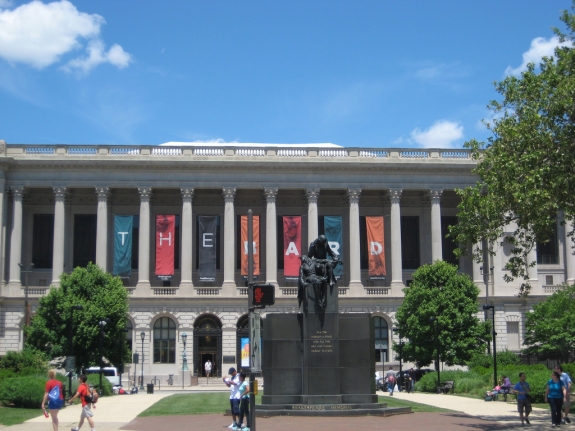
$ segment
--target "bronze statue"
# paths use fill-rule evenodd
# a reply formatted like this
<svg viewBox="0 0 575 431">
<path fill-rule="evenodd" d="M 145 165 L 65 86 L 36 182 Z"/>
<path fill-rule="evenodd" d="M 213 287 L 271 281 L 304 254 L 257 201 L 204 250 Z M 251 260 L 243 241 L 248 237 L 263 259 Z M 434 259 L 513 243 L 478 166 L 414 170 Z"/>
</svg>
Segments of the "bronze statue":
<svg viewBox="0 0 575 431">
<path fill-rule="evenodd" d="M 301 306 L 305 293 L 305 289 L 309 286 L 313 286 L 316 300 L 316 305 L 321 309 L 325 309 L 327 305 L 327 285 L 329 284 L 331 290 L 335 286 L 336 282 L 333 270 L 337 265 L 341 263 L 338 256 L 330 248 L 325 235 L 320 235 L 317 239 L 310 244 L 308 255 L 301 257 L 300 273 L 298 283 L 298 302 Z M 328 254 L 334 260 L 327 260 Z"/>
</svg>

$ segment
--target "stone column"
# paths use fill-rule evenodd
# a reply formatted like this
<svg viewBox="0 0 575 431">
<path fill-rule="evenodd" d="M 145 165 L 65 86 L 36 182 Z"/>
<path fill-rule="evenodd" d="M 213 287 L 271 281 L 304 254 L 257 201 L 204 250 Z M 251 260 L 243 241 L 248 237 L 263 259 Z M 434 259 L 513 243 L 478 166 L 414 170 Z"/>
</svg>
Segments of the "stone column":
<svg viewBox="0 0 575 431">
<path fill-rule="evenodd" d="M 3 231 L 5 225 L 4 221 L 5 213 L 5 205 L 4 201 L 5 197 L 5 186 L 6 188 L 5 179 L 5 171 L 1 170 L 0 173 L 0 291 L 1 289 L 1 285 L 5 284 L 4 256 L 5 250 L 4 232 Z M 0 145 L 1 148 L 1 142 Z"/>
<path fill-rule="evenodd" d="M 317 238 L 319 234 L 318 223 L 318 214 L 317 203 L 320 191 L 320 189 L 316 188 L 306 188 L 306 194 L 308 201 L 308 236 L 307 241 L 308 245 Z M 307 253 L 307 247 L 304 243 L 303 252 L 301 253 Z"/>
<path fill-rule="evenodd" d="M 357 189 L 348 189 L 347 194 L 349 201 L 349 218 L 350 230 L 349 234 L 350 250 L 350 266 L 349 270 L 350 278 L 349 286 L 351 289 L 356 288 L 362 288 L 361 278 L 360 255 L 360 233 L 359 202 L 361 191 L 358 187 Z"/>
<path fill-rule="evenodd" d="M 236 192 L 236 188 L 232 187 L 223 187 L 223 195 L 225 203 L 224 214 L 224 278 L 222 287 L 226 288 L 236 288 L 234 264 L 235 262 L 234 255 L 235 233 L 235 219 L 234 201 Z"/>
<path fill-rule="evenodd" d="M 532 285 L 539 283 L 538 275 L 537 254 L 537 249 L 535 245 L 529 252 L 527 256 L 527 261 L 530 265 L 533 261 L 536 264 L 532 267 L 528 267 L 527 271 L 529 279 L 530 284 Z"/>
<path fill-rule="evenodd" d="M 135 288 L 150 288 L 151 286 L 149 278 L 150 270 L 150 219 L 151 215 L 150 208 L 150 204 L 152 193 L 152 187 L 145 186 L 143 187 L 138 187 L 138 191 L 140 198 L 139 247 L 138 272 L 138 282 Z"/>
<path fill-rule="evenodd" d="M 64 265 L 65 261 L 65 253 L 66 209 L 65 207 L 67 195 L 67 187 L 54 187 L 53 190 L 55 198 L 54 217 L 53 259 L 52 278 L 52 285 L 59 286 L 60 276 L 64 273 L 65 269 Z"/>
<path fill-rule="evenodd" d="M 390 189 L 391 213 L 391 264 L 392 274 L 391 287 L 404 287 L 402 275 L 402 255 L 401 232 L 401 221 L 400 204 L 402 192 L 402 189 Z"/>
<path fill-rule="evenodd" d="M 573 232 L 574 225 L 573 221 L 569 220 L 565 220 L 565 241 L 564 239 L 565 247 L 565 258 L 566 278 L 566 282 L 570 285 L 575 283 L 575 254 L 574 243 L 571 237 L 567 236 L 572 230 Z"/>
<path fill-rule="evenodd" d="M 277 275 L 277 234 L 276 211 L 276 199 L 278 191 L 278 187 L 266 187 L 264 190 L 264 195 L 266 199 L 266 282 L 278 286 Z"/>
<path fill-rule="evenodd" d="M 104 271 L 108 271 L 107 265 L 108 261 L 108 205 L 107 207 L 108 199 L 110 194 L 109 187 L 96 187 L 96 192 L 98 201 L 97 214 L 97 231 L 96 254 L 96 264 Z"/>
<path fill-rule="evenodd" d="M 194 188 L 185 187 L 181 187 L 182 205 L 181 230 L 182 234 L 181 259 L 181 277 L 180 288 L 193 288 L 192 275 L 192 267 L 193 229 L 192 203 L 194 192 Z"/>
<path fill-rule="evenodd" d="M 438 260 L 443 260 L 442 251 L 442 243 L 441 220 L 441 208 L 440 203 L 443 190 L 434 190 L 430 190 L 431 208 L 431 231 L 432 253 L 432 263 Z"/>
<path fill-rule="evenodd" d="M 11 233 L 10 254 L 10 265 L 9 284 L 16 287 L 21 285 L 21 273 L 19 263 L 27 267 L 27 263 L 21 262 L 22 254 L 22 244 L 23 202 L 24 186 L 16 186 L 11 188 L 13 200 L 12 229 Z"/>
</svg>

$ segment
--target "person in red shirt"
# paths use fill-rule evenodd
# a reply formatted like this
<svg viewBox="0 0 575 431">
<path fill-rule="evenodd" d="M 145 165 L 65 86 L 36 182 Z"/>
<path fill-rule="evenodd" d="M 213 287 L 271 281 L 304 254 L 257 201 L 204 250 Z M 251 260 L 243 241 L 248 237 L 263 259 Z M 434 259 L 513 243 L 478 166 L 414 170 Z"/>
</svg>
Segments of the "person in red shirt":
<svg viewBox="0 0 575 431">
<path fill-rule="evenodd" d="M 76 393 L 73 397 L 69 399 L 69 403 L 71 404 L 75 398 L 80 398 L 82 406 L 82 411 L 80 421 L 77 427 L 73 428 L 72 427 L 72 431 L 78 431 L 82 426 L 84 422 L 84 419 L 87 419 L 92 431 L 95 431 L 95 426 L 93 418 L 93 413 L 91 409 L 92 404 L 85 401 L 85 396 L 91 393 L 86 382 L 88 377 L 83 373 L 79 378 L 81 382 Z M 94 409 L 96 406 L 94 403 L 93 405 Z"/>
<path fill-rule="evenodd" d="M 46 402 L 48 401 L 48 407 L 52 419 L 52 423 L 54 431 L 58 431 L 58 414 L 60 409 L 63 405 L 64 401 L 63 385 L 60 381 L 55 379 L 56 371 L 54 370 L 49 370 L 48 374 L 49 380 L 46 384 L 45 388 L 45 392 L 42 403 L 41 408 L 45 410 L 46 406 Z M 59 387 L 59 397 L 57 400 L 49 399 L 49 394 L 55 387 Z"/>
</svg>

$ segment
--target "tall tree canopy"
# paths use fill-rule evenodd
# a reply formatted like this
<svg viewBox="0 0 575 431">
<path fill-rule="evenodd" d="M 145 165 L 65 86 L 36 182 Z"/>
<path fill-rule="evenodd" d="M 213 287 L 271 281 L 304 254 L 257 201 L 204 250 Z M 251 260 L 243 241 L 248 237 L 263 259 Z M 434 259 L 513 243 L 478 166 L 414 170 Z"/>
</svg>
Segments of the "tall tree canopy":
<svg viewBox="0 0 575 431">
<path fill-rule="evenodd" d="M 410 287 L 404 289 L 405 298 L 396 315 L 399 331 L 403 339 L 407 339 L 402 351 L 402 358 L 416 363 L 419 367 L 427 365 L 435 359 L 438 345 L 441 360 L 450 365 L 455 364 L 464 365 L 475 353 L 484 351 L 490 325 L 482 322 L 477 318 L 479 289 L 466 274 L 459 274 L 456 266 L 443 261 L 438 261 L 431 265 L 423 265 L 413 273 L 413 280 Z M 430 318 L 437 319 L 430 322 Z"/>
<path fill-rule="evenodd" d="M 120 278 L 103 271 L 97 266 L 91 263 L 85 268 L 78 267 L 70 274 L 62 274 L 59 287 L 51 289 L 49 294 L 41 298 L 38 310 L 27 330 L 27 344 L 47 353 L 51 357 L 65 356 L 69 354 L 68 345 L 71 312 L 73 316 L 72 328 L 74 353 L 76 357 L 76 369 L 93 365 L 99 365 L 99 344 L 100 330 L 98 323 L 108 317 L 109 322 L 105 327 L 105 335 L 103 339 L 104 355 L 111 363 L 116 364 L 129 361 L 130 353 L 124 346 L 120 349 L 120 343 L 125 343 L 125 328 L 127 323 L 128 303 L 127 292 Z M 72 306 L 81 305 L 84 309 L 72 311 Z M 123 359 L 120 355 L 123 350 Z"/>
<path fill-rule="evenodd" d="M 484 237 L 489 241 L 491 254 L 495 245 L 510 242 L 512 255 L 506 267 L 510 272 L 505 281 L 523 278 L 520 295 L 528 294 L 530 289 L 527 270 L 536 263 L 528 258 L 529 253 L 537 243 L 548 241 L 555 229 L 558 215 L 562 213 L 565 220 L 573 221 L 575 214 L 575 52 L 573 45 L 575 34 L 575 16 L 564 10 L 561 17 L 567 28 L 567 35 L 554 28 L 554 31 L 565 44 L 556 48 L 554 57 L 544 58 L 539 66 L 530 63 L 520 77 L 511 76 L 494 85 L 502 97 L 489 103 L 494 118 L 487 126 L 493 134 L 486 143 L 473 140 L 465 144 L 479 163 L 475 170 L 481 180 L 475 186 L 458 191 L 462 199 L 459 208 L 459 223 L 451 228 L 451 234 L 461 246 L 455 253 L 461 254 L 471 246 L 475 260 L 482 261 L 482 253 L 478 245 Z"/>
<path fill-rule="evenodd" d="M 530 354 L 547 355 L 555 357 L 563 362 L 568 362 L 575 352 L 575 284 L 555 293 L 543 302 L 533 306 L 534 311 L 526 314 L 526 330 L 524 344 L 529 346 L 524 352 Z"/>
</svg>

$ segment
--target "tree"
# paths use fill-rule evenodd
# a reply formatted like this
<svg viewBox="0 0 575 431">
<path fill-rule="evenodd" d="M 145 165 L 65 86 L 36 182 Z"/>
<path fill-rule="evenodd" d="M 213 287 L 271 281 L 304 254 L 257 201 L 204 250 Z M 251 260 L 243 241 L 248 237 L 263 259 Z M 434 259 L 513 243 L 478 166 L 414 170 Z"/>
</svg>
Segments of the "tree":
<svg viewBox="0 0 575 431">
<path fill-rule="evenodd" d="M 573 221 L 575 214 L 575 77 L 575 15 L 563 10 L 561 19 L 567 27 L 568 36 L 555 29 L 560 41 L 567 44 L 557 47 L 553 57 L 544 57 L 538 68 L 531 63 L 520 77 L 510 76 L 494 86 L 503 99 L 491 101 L 488 107 L 493 113 L 493 120 L 486 124 L 492 134 L 487 143 L 473 140 L 464 145 L 472 150 L 472 157 L 479 162 L 474 171 L 481 179 L 475 186 L 457 191 L 461 197 L 458 224 L 450 228 L 450 235 L 461 245 L 455 254 L 462 255 L 466 248 L 472 248 L 475 261 L 482 262 L 482 252 L 478 245 L 482 239 L 487 239 L 492 255 L 494 246 L 509 242 L 512 255 L 505 268 L 511 272 L 505 276 L 506 281 L 523 278 L 519 294 L 527 295 L 530 291 L 528 268 L 536 264 L 527 255 L 536 245 L 549 240 L 557 223 L 557 217 L 562 212 L 565 220 Z M 571 9 L 575 10 L 575 0 Z"/>
<path fill-rule="evenodd" d="M 526 329 L 524 345 L 530 346 L 523 351 L 528 354 L 549 355 L 561 360 L 567 362 L 575 352 L 575 284 L 557 291 L 543 302 L 533 306 L 533 312 L 526 313 Z"/>
<path fill-rule="evenodd" d="M 125 331 L 127 321 L 128 305 L 127 292 L 120 278 L 103 271 L 96 265 L 90 263 L 86 268 L 77 267 L 71 274 L 62 274 L 59 288 L 50 288 L 50 293 L 41 299 L 37 312 L 28 328 L 27 345 L 45 352 L 51 357 L 68 355 L 68 342 L 70 317 L 73 312 L 73 346 L 76 359 L 76 369 L 93 365 L 100 365 L 99 344 L 100 330 L 98 323 L 107 318 L 111 319 L 105 328 L 105 336 L 103 341 L 104 355 L 111 363 L 117 364 L 129 361 L 131 353 L 125 348 L 120 349 L 120 343 L 124 343 Z M 72 311 L 72 306 L 81 305 L 84 309 Z M 123 350 L 123 358 L 120 357 L 120 350 Z"/>
<path fill-rule="evenodd" d="M 480 322 L 476 316 L 478 312 L 478 299 L 479 290 L 467 275 L 459 274 L 456 266 L 443 261 L 438 261 L 433 264 L 421 266 L 413 274 L 413 280 L 410 287 L 404 289 L 405 298 L 396 315 L 399 330 L 403 339 L 407 339 L 402 351 L 403 359 L 415 362 L 418 367 L 429 365 L 436 357 L 436 344 L 439 348 L 440 358 L 449 365 L 457 364 L 464 365 L 475 353 L 484 351 L 485 341 L 488 340 L 489 324 Z M 432 317 L 437 321 L 429 321 Z"/>
</svg>

